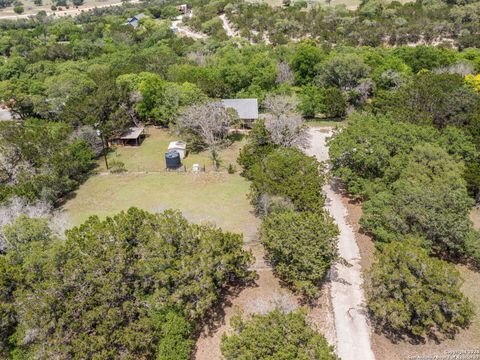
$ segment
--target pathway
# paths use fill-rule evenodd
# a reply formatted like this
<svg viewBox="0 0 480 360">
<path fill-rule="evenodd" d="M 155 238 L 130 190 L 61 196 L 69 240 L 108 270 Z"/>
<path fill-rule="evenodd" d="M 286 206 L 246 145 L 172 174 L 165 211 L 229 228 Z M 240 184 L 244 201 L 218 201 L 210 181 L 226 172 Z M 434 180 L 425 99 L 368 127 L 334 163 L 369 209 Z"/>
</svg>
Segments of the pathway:
<svg viewBox="0 0 480 360">
<path fill-rule="evenodd" d="M 238 36 L 238 32 L 232 28 L 225 14 L 223 14 L 219 16 L 222 21 L 223 27 L 226 33 L 229 37 L 233 37 Z"/>
<path fill-rule="evenodd" d="M 363 283 L 359 249 L 357 245 L 352 227 L 346 222 L 347 210 L 343 203 L 341 194 L 335 190 L 335 179 L 332 184 L 326 184 L 323 189 L 326 196 L 326 207 L 334 219 L 340 229 L 339 244 L 339 255 L 348 262 L 348 265 L 337 263 L 334 267 L 331 278 L 331 294 L 336 334 L 336 350 L 339 357 L 343 360 L 374 360 L 374 355 L 371 348 L 370 335 L 370 330 L 367 320 L 365 308 L 365 299 L 362 285 Z M 310 128 L 311 146 L 305 151 L 309 155 L 316 156 L 319 161 L 328 160 L 328 149 L 325 140 L 333 134 L 331 128 Z"/>
</svg>

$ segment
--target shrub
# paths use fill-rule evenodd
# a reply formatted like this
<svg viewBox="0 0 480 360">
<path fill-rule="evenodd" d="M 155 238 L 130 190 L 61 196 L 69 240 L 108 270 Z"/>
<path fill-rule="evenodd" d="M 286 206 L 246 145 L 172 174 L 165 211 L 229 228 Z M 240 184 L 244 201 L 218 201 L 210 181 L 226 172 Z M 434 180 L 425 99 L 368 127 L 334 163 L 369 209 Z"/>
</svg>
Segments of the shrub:
<svg viewBox="0 0 480 360">
<path fill-rule="evenodd" d="M 236 169 L 234 165 L 230 163 L 227 170 L 229 174 L 234 174 L 236 171 Z"/>
<path fill-rule="evenodd" d="M 157 349 L 156 360 L 189 360 L 195 343 L 191 338 L 193 330 L 193 327 L 185 317 L 177 311 L 169 310 L 169 311 L 157 313 L 153 318 L 156 328 L 160 335 L 160 341 Z"/>
<path fill-rule="evenodd" d="M 24 7 L 21 5 L 17 5 L 13 7 L 15 8 L 13 9 L 16 14 L 22 14 L 24 11 Z"/>
<path fill-rule="evenodd" d="M 281 360 L 304 359 L 333 360 L 338 360 L 323 335 L 313 330 L 308 324 L 304 312 L 294 312 L 286 314 L 277 309 L 265 315 L 252 315 L 249 319 L 245 319 L 239 314 L 232 318 L 232 325 L 236 333 L 230 336 L 223 335 L 221 342 L 221 351 L 226 360 L 251 359 L 270 359 Z"/>
<path fill-rule="evenodd" d="M 299 292 L 309 300 L 313 299 L 319 295 L 319 287 L 328 269 L 337 258 L 337 238 L 339 232 L 331 217 L 324 213 L 303 212 L 299 213 L 290 211 L 272 214 L 265 218 L 260 229 L 260 238 L 267 251 L 267 257 L 274 267 L 276 273 L 282 280 L 291 285 Z"/>
<path fill-rule="evenodd" d="M 324 115 L 328 118 L 334 118 L 345 117 L 347 108 L 347 103 L 345 97 L 341 91 L 337 88 L 332 87 L 324 90 L 323 94 L 324 98 L 323 103 L 323 111 Z"/>
<path fill-rule="evenodd" d="M 109 169 L 111 173 L 121 173 L 127 171 L 123 162 L 119 160 L 111 160 L 109 164 Z"/>
<path fill-rule="evenodd" d="M 252 178 L 251 189 L 251 197 L 253 205 L 259 210 L 259 199 L 263 194 L 276 195 L 284 197 L 290 200 L 298 211 L 313 211 L 321 209 L 324 204 L 324 199 L 322 193 L 322 187 L 324 182 L 323 167 L 315 158 L 307 156 L 299 150 L 291 148 L 281 148 L 272 152 L 261 161 L 253 166 L 250 170 L 249 174 Z"/>
<path fill-rule="evenodd" d="M 260 162 L 265 157 L 274 150 L 275 146 L 272 141 L 265 125 L 265 121 L 263 119 L 259 119 L 254 124 L 248 138 L 248 142 L 241 150 L 237 161 L 244 169 L 244 174 L 247 178 L 251 179 L 249 171 L 255 164 Z"/>
<path fill-rule="evenodd" d="M 460 290 L 462 282 L 459 272 L 451 265 L 441 260 L 429 257 L 428 251 L 422 248 L 420 240 L 409 239 L 408 241 L 396 242 L 384 245 L 368 275 L 368 306 L 379 328 L 392 338 L 401 338 L 405 336 L 420 338 L 427 336 L 437 336 L 442 335 L 453 336 L 459 327 L 463 328 L 468 326 L 474 315 L 472 304 L 463 295 Z"/>
</svg>

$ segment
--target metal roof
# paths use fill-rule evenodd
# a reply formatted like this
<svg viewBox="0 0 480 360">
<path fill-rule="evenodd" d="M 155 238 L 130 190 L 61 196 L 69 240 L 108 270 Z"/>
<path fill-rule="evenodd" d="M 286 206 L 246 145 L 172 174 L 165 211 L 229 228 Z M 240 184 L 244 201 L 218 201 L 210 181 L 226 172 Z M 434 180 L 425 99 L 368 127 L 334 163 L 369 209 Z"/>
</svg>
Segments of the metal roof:
<svg viewBox="0 0 480 360">
<path fill-rule="evenodd" d="M 124 132 L 120 138 L 122 140 L 128 140 L 137 139 L 144 131 L 144 127 L 131 127 L 133 128 L 129 128 L 125 133 Z"/>
<path fill-rule="evenodd" d="M 171 149 L 181 149 L 185 150 L 186 148 L 186 143 L 182 141 L 172 141 L 174 142 L 170 142 L 168 147 L 169 151 Z"/>
<path fill-rule="evenodd" d="M 258 104 L 257 99 L 223 99 L 222 102 L 224 106 L 228 108 L 232 108 L 236 110 L 240 119 L 258 119 Z"/>
</svg>

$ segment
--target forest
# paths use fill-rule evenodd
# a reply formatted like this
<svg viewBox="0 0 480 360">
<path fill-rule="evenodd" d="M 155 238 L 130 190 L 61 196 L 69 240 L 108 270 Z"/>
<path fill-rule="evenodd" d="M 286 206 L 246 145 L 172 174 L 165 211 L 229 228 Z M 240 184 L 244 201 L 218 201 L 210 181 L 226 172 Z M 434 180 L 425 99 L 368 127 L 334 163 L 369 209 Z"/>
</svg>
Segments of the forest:
<svg viewBox="0 0 480 360">
<path fill-rule="evenodd" d="M 194 0 L 188 3 L 195 13 L 181 24 L 207 36 L 201 40 L 175 34 L 170 25 L 178 14 L 176 1 L 150 1 L 88 11 L 74 17 L 53 17 L 43 13 L 16 21 L 0 20 L 0 104 L 10 110 L 14 121 L 0 121 L 0 322 L 0 357 L 15 359 L 190 359 L 201 327 L 209 322 L 227 290 L 249 284 L 256 279 L 251 252 L 243 249 L 241 236 L 215 226 L 190 223 L 180 212 L 168 210 L 156 214 L 133 208 L 103 219 L 94 215 L 82 224 L 59 234 L 52 224 L 52 211 L 67 201 L 71 193 L 94 174 L 103 150 L 102 142 L 132 126 L 149 125 L 181 133 L 198 151 L 208 149 L 216 168 L 222 163 L 214 155 L 227 141 L 228 129 L 239 122 L 215 107 L 221 98 L 256 98 L 269 117 L 254 122 L 240 152 L 237 165 L 250 187 L 248 198 L 261 223 L 257 234 L 277 277 L 308 305 L 318 300 L 329 269 L 340 260 L 336 241 L 340 231 L 326 209 L 322 188 L 328 181 L 327 166 L 301 152 L 308 144 L 307 125 L 321 120 L 338 125 L 329 143 L 331 173 L 343 183 L 350 197 L 362 203 L 361 227 L 375 240 L 375 262 L 366 276 L 368 311 L 376 330 L 395 341 L 454 338 L 460 329 L 468 328 L 478 310 L 461 291 L 462 279 L 455 265 L 461 264 L 477 272 L 480 267 L 480 234 L 468 216 L 480 199 L 480 1 L 429 0 L 406 3 L 366 0 L 354 11 L 341 6 L 312 6 L 301 0 L 280 8 L 237 0 L 214 1 Z M 232 320 L 233 334 L 222 338 L 221 348 L 225 359 L 337 359 L 324 337 L 311 329 L 302 310 L 286 314 L 277 311 L 253 316 L 239 314 Z M 209 139 L 191 119 L 195 113 L 222 119 Z M 126 25 L 125 20 L 140 12 L 147 14 L 137 29 Z M 239 36 L 229 37 L 218 15 L 224 14 Z"/>
</svg>

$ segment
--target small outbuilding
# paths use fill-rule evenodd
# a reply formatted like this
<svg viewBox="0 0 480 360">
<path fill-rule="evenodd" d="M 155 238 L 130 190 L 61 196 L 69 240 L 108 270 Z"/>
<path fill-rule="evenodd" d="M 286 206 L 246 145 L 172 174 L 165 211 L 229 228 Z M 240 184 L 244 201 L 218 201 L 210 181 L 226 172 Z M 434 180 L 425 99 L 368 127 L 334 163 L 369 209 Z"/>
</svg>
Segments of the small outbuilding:
<svg viewBox="0 0 480 360">
<path fill-rule="evenodd" d="M 147 16 L 143 13 L 141 13 L 136 15 L 131 18 L 127 19 L 127 21 L 126 25 L 129 25 L 133 27 L 133 28 L 137 28 L 139 25 L 139 21 Z"/>
<path fill-rule="evenodd" d="M 251 125 L 254 121 L 258 119 L 258 103 L 257 99 L 223 99 L 222 102 L 225 107 L 235 109 L 240 119 L 247 125 Z"/>
<path fill-rule="evenodd" d="M 177 5 L 177 9 L 181 14 L 185 15 L 189 14 L 190 11 L 188 5 L 186 4 L 179 4 L 181 5 Z"/>
<path fill-rule="evenodd" d="M 112 137 L 110 140 L 112 144 L 119 145 L 128 146 L 126 145 L 135 146 L 139 146 L 142 142 L 145 136 L 145 127 L 132 127 L 125 131 L 121 135 Z"/>
<path fill-rule="evenodd" d="M 181 160 L 185 158 L 186 154 L 186 148 L 187 144 L 183 141 L 177 140 L 179 141 L 174 141 L 169 143 L 168 149 L 169 153 L 171 151 L 176 151 L 179 153 L 180 157 Z"/>
</svg>

